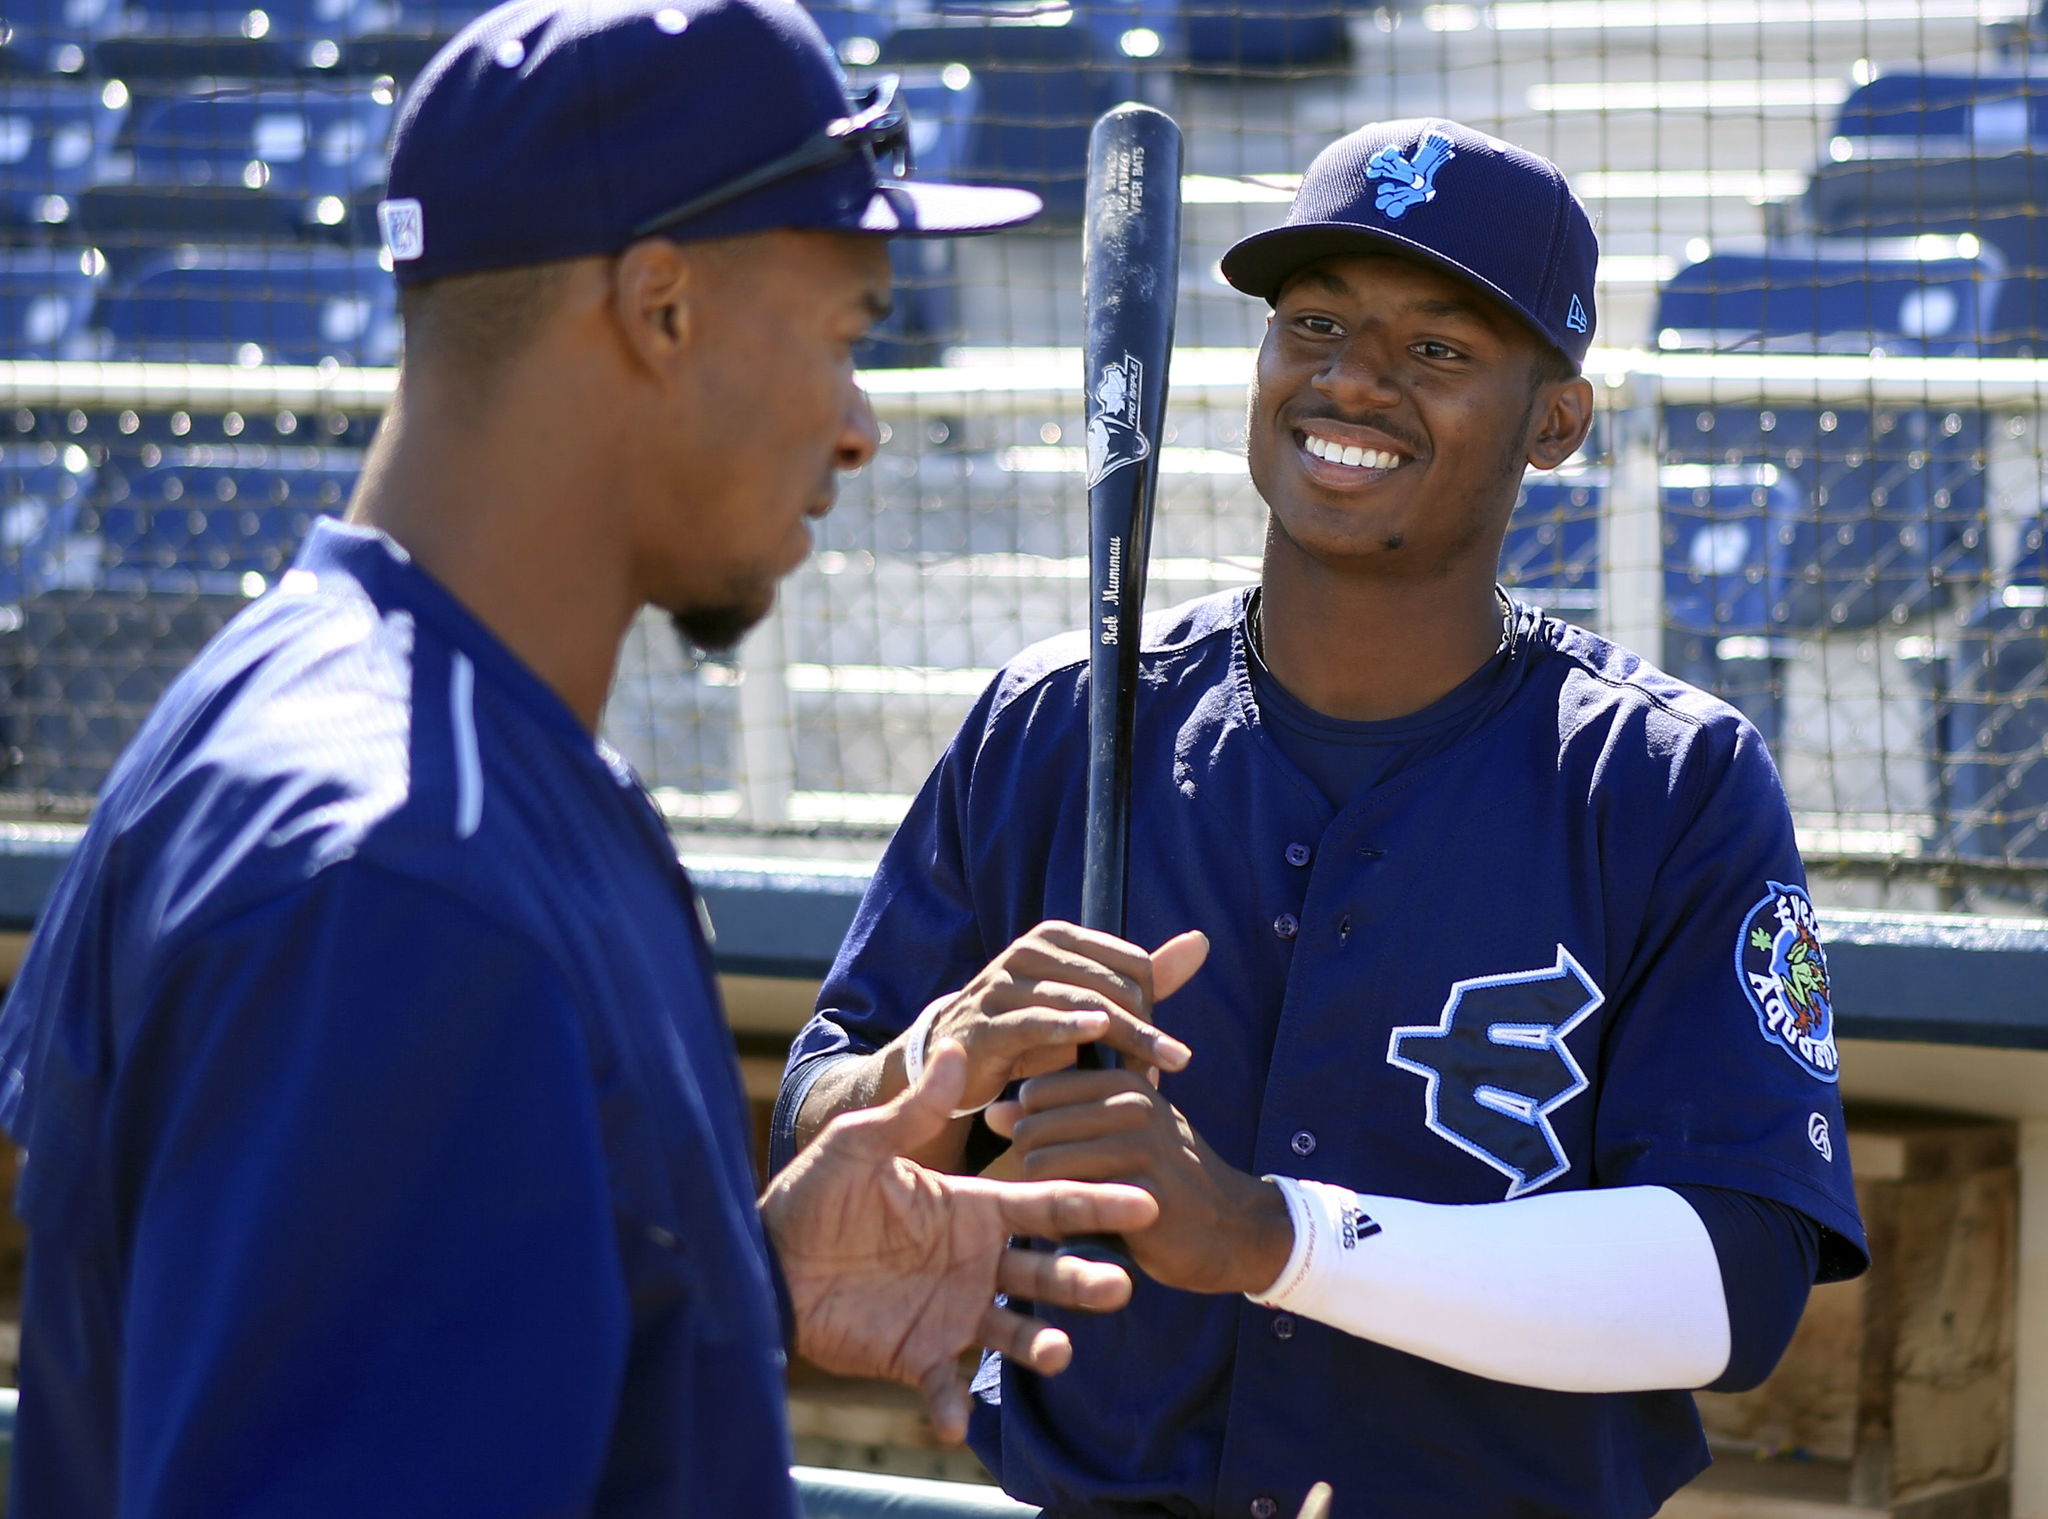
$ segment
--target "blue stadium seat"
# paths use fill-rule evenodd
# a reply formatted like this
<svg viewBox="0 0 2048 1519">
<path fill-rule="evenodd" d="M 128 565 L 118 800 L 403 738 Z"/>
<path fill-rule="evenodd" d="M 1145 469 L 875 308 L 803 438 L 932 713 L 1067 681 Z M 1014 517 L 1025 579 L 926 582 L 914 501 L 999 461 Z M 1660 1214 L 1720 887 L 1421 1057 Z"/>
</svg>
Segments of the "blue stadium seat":
<svg viewBox="0 0 2048 1519">
<path fill-rule="evenodd" d="M 332 72 L 342 67 L 348 42 L 368 18 L 362 14 L 366 0 L 240 0 L 126 0 L 106 32 L 93 44 L 92 59 L 97 72 L 126 80 L 263 79 Z"/>
<path fill-rule="evenodd" d="M 1069 24 L 1089 30 L 1102 46 L 1103 56 L 1161 68 L 1185 61 L 1185 16 L 1181 0 L 937 0 L 931 9 L 943 17 L 969 21 L 1046 25 Z M 895 0 L 900 19 L 907 25 L 921 19 L 917 5 Z"/>
<path fill-rule="evenodd" d="M 2005 262 L 2005 286 L 1996 309 L 1990 352 L 2027 354 L 2048 350 L 2048 235 L 2039 224 L 2048 187 L 2048 78 L 2021 72 L 1884 74 L 1855 90 L 1838 113 L 1826 161 L 1818 166 L 1804 198 L 1807 220 L 1823 234 L 1881 238 L 1927 234 L 1976 236 L 1998 252 Z"/>
<path fill-rule="evenodd" d="M 1936 604 L 1953 590 L 1969 593 L 1985 577 L 1984 482 L 1986 423 L 1983 413 L 1958 411 L 1671 406 L 1664 411 L 1667 606 L 1674 624 L 1690 631 L 1745 635 L 1901 621 Z"/>
<path fill-rule="evenodd" d="M 105 482 L 92 520 L 101 545 L 100 585 L 109 591 L 167 594 L 258 594 L 284 572 L 316 517 L 342 512 L 361 468 L 356 452 L 319 454 L 312 450 L 194 449 L 181 459 L 117 475 Z"/>
<path fill-rule="evenodd" d="M 946 345 L 959 339 L 960 307 L 955 243 L 950 239 L 896 239 L 889 246 L 893 273 L 892 313 L 872 334 L 856 358 L 862 368 L 910 367 L 937 364 Z M 981 97 L 979 84 L 971 72 L 963 66 L 945 71 L 924 69 L 907 72 L 900 80 L 900 98 L 909 110 L 916 177 L 927 180 L 958 180 Z"/>
<path fill-rule="evenodd" d="M 347 365 L 387 365 L 395 362 L 399 338 L 394 284 L 377 253 L 339 249 L 255 250 L 186 248 L 150 263 L 103 297 L 95 317 L 105 358 L 201 362 L 311 364 L 330 359 Z"/>
<path fill-rule="evenodd" d="M 1207 72 L 1240 73 L 1278 73 L 1339 65 L 1350 57 L 1350 43 L 1343 0 L 1187 0 L 1184 7 L 1187 62 L 1194 68 Z"/>
<path fill-rule="evenodd" d="M 807 0 L 807 8 L 825 36 L 846 64 L 861 66 L 873 63 L 880 54 L 880 43 L 903 21 L 911 18 L 908 7 L 893 0 Z"/>
<path fill-rule="evenodd" d="M 76 76 L 85 70 L 93 43 L 108 24 L 114 0 L 10 0 L 0 18 L 0 75 L 43 75 Z"/>
<path fill-rule="evenodd" d="M 1100 114 L 1124 100 L 1140 98 L 1140 79 L 1132 60 L 1071 12 L 1056 12 L 1051 23 L 988 15 L 934 16 L 929 22 L 897 28 L 881 45 L 883 66 L 966 67 L 980 91 L 980 109 L 967 138 L 957 171 L 965 178 L 1033 190 L 1046 200 L 1046 225 L 1078 225 L 1082 211 L 1089 129 Z"/>
<path fill-rule="evenodd" d="M 1600 609 L 1600 523 L 1605 487 L 1604 473 L 1589 471 L 1577 476 L 1539 475 L 1528 477 L 1511 518 L 1502 549 L 1499 580 L 1520 598 L 1575 621 L 1583 621 Z"/>
<path fill-rule="evenodd" d="M 289 238 L 314 233 L 368 233 L 384 177 L 386 145 L 396 108 L 390 87 L 365 86 L 354 90 L 317 89 L 204 92 L 139 108 L 129 128 L 128 172 L 117 182 L 105 179 L 83 195 L 78 221 L 105 245 L 127 237 L 153 243 Z"/>
<path fill-rule="evenodd" d="M 241 593 L 225 596 L 116 594 L 97 589 L 51 590 L 27 597 L 21 608 L 22 628 L 15 641 L 20 653 L 0 715 L 11 762 L 0 781 L 9 790 L 87 797 L 98 790 L 108 771 L 173 677 L 247 601 Z"/>
<path fill-rule="evenodd" d="M 1956 411 L 1672 406 L 1664 415 L 1668 464 L 1721 472 L 1665 497 L 1668 591 L 1675 625 L 1692 632 L 1747 636 L 1781 630 L 1861 625 L 1922 611 L 1946 585 L 1980 582 L 1986 566 L 1983 528 L 1985 421 L 1981 413 Z M 1714 255 L 1679 272 L 1660 294 L 1656 323 L 1660 347 L 1670 350 L 1970 354 L 1984 351 L 1993 302 L 2001 298 L 2000 260 L 1941 241 L 1903 243 L 1830 242 L 1768 245 L 1760 251 Z"/>
<path fill-rule="evenodd" d="M 1765 636 L 1791 628 L 1824 624 L 1824 614 L 1813 605 L 1816 587 L 1805 572 L 1821 560 L 1816 520 L 1796 479 L 1769 462 L 1728 465 L 1667 465 L 1661 475 L 1666 622 L 1679 631 L 1719 636 Z M 1866 529 L 1845 546 L 1853 558 L 1869 542 Z"/>
<path fill-rule="evenodd" d="M 126 95 L 121 86 L 34 82 L 10 83 L 0 94 L 0 231 L 62 233 L 72 221 L 81 191 L 106 173 L 126 109 Z"/>
<path fill-rule="evenodd" d="M 0 250 L 0 359 L 52 360 L 88 357 L 92 346 L 88 326 L 105 267 L 105 259 L 93 249 L 36 247 Z"/>
<path fill-rule="evenodd" d="M 47 590 L 89 583 L 97 568 L 97 547 L 79 533 L 78 520 L 94 489 L 95 472 L 83 447 L 44 441 L 0 444 L 0 605 L 10 609 L 0 615 L 0 630 L 12 631 L 18 620 L 16 609 L 23 600 Z"/>
<path fill-rule="evenodd" d="M 1938 844 L 1965 860 L 2048 862 L 2048 586 L 2018 583 L 1988 597 L 1959 620 L 1953 632 L 1943 634 L 1930 675 L 1940 752 L 1935 775 L 1938 804 L 1950 820 Z"/>
<path fill-rule="evenodd" d="M 489 6 L 481 0 L 359 0 L 349 40 L 344 44 L 344 69 L 350 75 L 364 78 L 387 74 L 402 83 L 414 77 L 446 42 Z"/>
<path fill-rule="evenodd" d="M 1677 271 L 1659 292 L 1656 324 L 1660 349 L 1726 352 L 1884 353 L 1896 355 L 1974 355 L 1993 341 L 1995 309 L 2003 276 L 2003 260 L 1980 245 L 1949 238 L 1845 239 L 1768 243 L 1754 249 L 1718 251 Z"/>
<path fill-rule="evenodd" d="M 1981 151 L 2000 152 L 2031 140 L 2048 139 L 2048 80 L 2023 70 L 1978 70 L 1966 72 L 1887 71 L 1853 89 L 1839 108 L 1833 130 L 1836 138 L 1908 140 L 1921 149 L 1947 150 L 1966 145 Z"/>
</svg>

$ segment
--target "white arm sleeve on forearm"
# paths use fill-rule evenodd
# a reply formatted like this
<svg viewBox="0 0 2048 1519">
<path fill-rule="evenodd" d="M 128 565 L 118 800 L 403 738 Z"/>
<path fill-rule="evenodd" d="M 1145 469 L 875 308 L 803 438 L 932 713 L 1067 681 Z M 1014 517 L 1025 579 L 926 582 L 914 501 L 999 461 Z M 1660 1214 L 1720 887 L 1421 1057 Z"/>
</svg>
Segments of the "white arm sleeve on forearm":
<svg viewBox="0 0 2048 1519">
<path fill-rule="evenodd" d="M 1727 1307 L 1713 1242 L 1697 1214 L 1678 1193 L 1655 1186 L 1570 1191 L 1481 1205 L 1442 1205 L 1352 1192 L 1329 1184 L 1269 1176 L 1284 1193 L 1295 1230 L 1294 1251 L 1277 1281 L 1252 1301 L 1321 1322 L 1358 1336 L 1487 1378 L 1559 1391 L 1606 1392 L 1700 1387 L 1722 1375 L 1731 1349 Z"/>
</svg>

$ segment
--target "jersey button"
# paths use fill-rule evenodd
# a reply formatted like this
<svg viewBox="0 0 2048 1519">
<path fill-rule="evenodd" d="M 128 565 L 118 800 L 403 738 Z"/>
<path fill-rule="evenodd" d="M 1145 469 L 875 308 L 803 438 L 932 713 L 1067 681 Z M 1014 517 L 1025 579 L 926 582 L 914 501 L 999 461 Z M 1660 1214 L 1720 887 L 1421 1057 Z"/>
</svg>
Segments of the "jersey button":
<svg viewBox="0 0 2048 1519">
<path fill-rule="evenodd" d="M 1295 915 L 1284 913 L 1274 919 L 1272 927 L 1276 935 L 1284 940 L 1290 940 L 1298 934 L 1299 924 Z"/>
<path fill-rule="evenodd" d="M 1267 1495 L 1260 1495 L 1252 1500 L 1249 1506 L 1249 1510 L 1254 1519 L 1274 1519 L 1279 1510 L 1278 1502 L 1272 1497 Z"/>
<path fill-rule="evenodd" d="M 1283 1341 L 1292 1340 L 1296 1331 L 1296 1321 L 1291 1315 L 1279 1314 L 1271 1322 L 1271 1332 L 1276 1339 Z"/>
<path fill-rule="evenodd" d="M 1285 858 L 1288 864 L 1298 867 L 1307 865 L 1311 857 L 1311 849 L 1303 843 L 1296 842 L 1288 844 L 1285 851 Z"/>
<path fill-rule="evenodd" d="M 1318 1144 L 1316 1136 L 1310 1131 L 1304 1129 L 1293 1134 L 1290 1140 L 1290 1148 L 1296 1156 L 1306 1157 L 1314 1153 Z"/>
</svg>

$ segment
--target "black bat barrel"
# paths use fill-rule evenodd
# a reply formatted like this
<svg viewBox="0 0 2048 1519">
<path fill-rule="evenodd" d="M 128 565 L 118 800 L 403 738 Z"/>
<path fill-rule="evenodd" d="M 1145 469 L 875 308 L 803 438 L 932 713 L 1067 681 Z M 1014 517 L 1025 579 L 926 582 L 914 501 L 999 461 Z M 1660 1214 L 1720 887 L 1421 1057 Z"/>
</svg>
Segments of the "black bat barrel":
<svg viewBox="0 0 2048 1519">
<path fill-rule="evenodd" d="M 1133 726 L 1143 597 L 1177 299 L 1180 234 L 1181 132 L 1171 116 L 1131 102 L 1104 114 L 1091 132 L 1083 278 L 1087 330 L 1084 374 L 1091 568 L 1090 619 L 1089 759 L 1082 920 L 1086 926 L 1124 933 Z"/>
<path fill-rule="evenodd" d="M 1181 132 L 1171 117 L 1151 107 L 1128 102 L 1103 115 L 1091 132 L 1083 258 L 1083 289 L 1087 326 L 1084 370 L 1090 553 L 1089 751 L 1082 912 L 1083 926 L 1124 934 L 1134 719 L 1144 587 L 1177 298 L 1180 231 Z M 1119 1239 L 1090 1236 L 1067 1241 L 1062 1252 L 1133 1268 Z M 1114 1065 L 1115 1053 L 1093 1042 L 1079 1047 L 1078 1063 L 1085 1068 Z"/>
</svg>

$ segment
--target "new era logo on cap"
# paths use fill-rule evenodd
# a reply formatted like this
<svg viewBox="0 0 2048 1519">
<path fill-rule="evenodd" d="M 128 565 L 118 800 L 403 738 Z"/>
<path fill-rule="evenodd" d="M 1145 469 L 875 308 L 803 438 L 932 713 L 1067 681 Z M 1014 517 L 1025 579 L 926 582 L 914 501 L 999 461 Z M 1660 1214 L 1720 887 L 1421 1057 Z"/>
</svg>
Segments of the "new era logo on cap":
<svg viewBox="0 0 2048 1519">
<path fill-rule="evenodd" d="M 425 248 L 422 206 L 415 198 L 400 198 L 381 201 L 377 210 L 383 240 L 394 261 L 416 260 L 422 256 Z"/>
<path fill-rule="evenodd" d="M 1589 324 L 1585 309 L 1577 294 L 1572 294 L 1565 320 L 1566 327 L 1575 333 L 1587 333 Z"/>
</svg>

